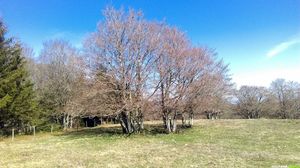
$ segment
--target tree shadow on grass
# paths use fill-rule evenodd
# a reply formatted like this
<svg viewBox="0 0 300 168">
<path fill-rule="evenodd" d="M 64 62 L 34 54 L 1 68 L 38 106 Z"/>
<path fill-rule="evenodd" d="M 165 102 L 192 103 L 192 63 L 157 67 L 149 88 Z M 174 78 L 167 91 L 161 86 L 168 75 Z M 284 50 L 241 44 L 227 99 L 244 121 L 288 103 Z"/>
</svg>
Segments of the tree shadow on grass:
<svg viewBox="0 0 300 168">
<path fill-rule="evenodd" d="M 100 126 L 88 128 L 81 128 L 77 129 L 69 130 L 61 134 L 57 135 L 58 136 L 63 136 L 67 138 L 79 138 L 86 137 L 84 138 L 93 137 L 104 137 L 119 136 L 123 135 L 121 127 L 114 125 L 110 125 L 112 126 L 104 126 L 106 127 Z"/>
<path fill-rule="evenodd" d="M 85 137 L 85 138 L 100 137 L 128 137 L 132 135 L 152 135 L 167 134 L 164 128 L 161 124 L 146 124 L 144 125 L 145 129 L 140 133 L 129 134 L 125 134 L 122 132 L 122 128 L 117 124 L 113 125 L 103 125 L 95 127 L 89 128 L 83 128 L 70 130 L 65 132 L 61 134 L 55 135 L 58 136 L 63 136 L 67 138 L 73 139 Z"/>
<path fill-rule="evenodd" d="M 167 134 L 163 126 L 159 124 L 145 124 L 145 127 L 143 133 L 149 135 L 154 135 L 163 134 Z"/>
</svg>

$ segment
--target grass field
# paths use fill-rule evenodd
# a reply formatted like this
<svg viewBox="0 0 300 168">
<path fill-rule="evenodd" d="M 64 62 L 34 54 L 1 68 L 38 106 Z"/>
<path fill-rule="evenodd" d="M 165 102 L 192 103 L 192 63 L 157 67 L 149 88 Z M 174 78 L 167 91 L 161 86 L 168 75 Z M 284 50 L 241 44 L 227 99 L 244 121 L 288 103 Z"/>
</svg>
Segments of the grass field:
<svg viewBox="0 0 300 168">
<path fill-rule="evenodd" d="M 43 133 L 37 134 L 35 138 L 31 136 L 17 136 L 13 142 L 9 139 L 0 140 L 0 167 L 90 167 L 263 167 L 282 166 L 299 167 L 300 163 L 300 120 L 268 120 L 262 119 L 260 120 L 198 120 L 192 129 L 186 129 L 177 134 L 166 134 L 160 133 L 161 128 L 157 124 L 149 123 L 146 126 L 147 130 L 145 134 L 126 136 L 121 134 L 121 130 L 118 126 L 106 125 L 95 128 L 87 129 L 65 133 L 54 133 L 56 134 Z"/>
</svg>

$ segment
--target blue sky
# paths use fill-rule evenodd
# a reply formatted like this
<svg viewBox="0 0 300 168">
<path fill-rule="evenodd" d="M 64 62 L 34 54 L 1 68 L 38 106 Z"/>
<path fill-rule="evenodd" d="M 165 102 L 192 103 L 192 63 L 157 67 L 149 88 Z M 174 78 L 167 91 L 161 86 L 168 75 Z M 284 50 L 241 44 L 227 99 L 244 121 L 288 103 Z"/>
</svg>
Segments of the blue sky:
<svg viewBox="0 0 300 168">
<path fill-rule="evenodd" d="M 103 0 L 76 1 L 72 0 L 51 0 L 47 1 L 35 0 L 0 0 L 0 15 L 4 20 L 9 29 L 11 35 L 17 37 L 23 42 L 34 48 L 37 55 L 42 47 L 43 41 L 55 38 L 63 38 L 68 40 L 76 46 L 80 47 L 81 42 L 88 33 L 94 31 L 97 23 L 103 18 L 101 12 L 108 4 L 117 8 L 121 7 L 139 9 L 143 11 L 146 18 L 150 20 L 164 20 L 168 23 L 177 27 L 186 32 L 194 44 L 202 45 L 215 48 L 219 55 L 225 62 L 230 64 L 233 81 L 239 86 L 244 85 L 257 85 L 268 86 L 273 79 L 278 78 L 283 78 L 300 82 L 300 0 L 193 0 L 175 0 L 171 1 L 167 0 L 139 0 L 131 1 L 111 0 L 107 1 Z"/>
</svg>

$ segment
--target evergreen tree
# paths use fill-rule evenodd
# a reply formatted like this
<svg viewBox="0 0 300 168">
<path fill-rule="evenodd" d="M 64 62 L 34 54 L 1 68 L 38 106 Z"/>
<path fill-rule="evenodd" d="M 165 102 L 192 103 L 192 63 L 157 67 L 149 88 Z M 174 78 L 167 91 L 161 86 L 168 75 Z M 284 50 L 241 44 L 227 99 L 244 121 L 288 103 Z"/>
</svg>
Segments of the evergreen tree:
<svg viewBox="0 0 300 168">
<path fill-rule="evenodd" d="M 19 44 L 12 39 L 5 37 L 6 29 L 2 21 L 0 19 L 0 127 L 2 134 L 9 130 L 7 129 L 14 128 L 19 129 L 23 128 L 26 124 L 32 124 L 37 121 L 38 112 L 34 94 L 33 89 L 33 85 L 29 79 L 28 74 L 25 68 L 25 61 L 21 53 L 21 48 Z"/>
</svg>

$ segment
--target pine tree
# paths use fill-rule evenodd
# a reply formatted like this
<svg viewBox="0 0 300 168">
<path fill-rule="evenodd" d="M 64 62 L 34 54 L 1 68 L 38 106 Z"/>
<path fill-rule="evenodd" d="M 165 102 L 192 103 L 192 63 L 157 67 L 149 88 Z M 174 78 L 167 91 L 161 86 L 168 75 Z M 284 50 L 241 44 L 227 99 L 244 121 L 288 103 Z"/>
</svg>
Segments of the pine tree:
<svg viewBox="0 0 300 168">
<path fill-rule="evenodd" d="M 0 128 L 4 134 L 8 129 L 13 128 L 19 129 L 28 124 L 32 124 L 36 121 L 38 113 L 37 106 L 33 89 L 33 85 L 29 79 L 28 74 L 25 68 L 25 61 L 21 53 L 21 46 L 11 38 L 5 39 L 6 29 L 2 21 L 0 19 Z"/>
</svg>

